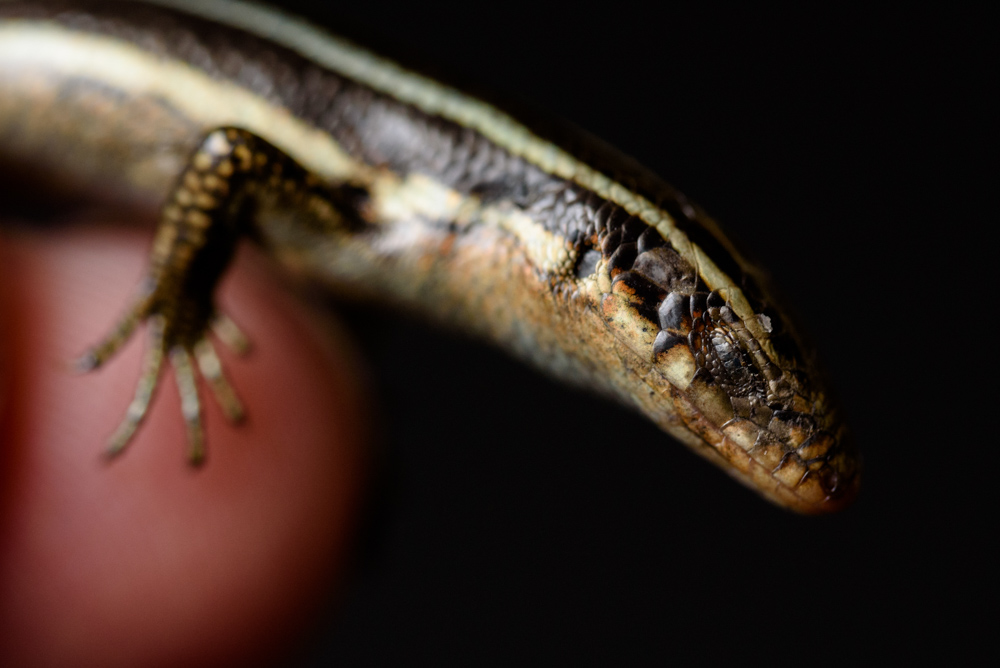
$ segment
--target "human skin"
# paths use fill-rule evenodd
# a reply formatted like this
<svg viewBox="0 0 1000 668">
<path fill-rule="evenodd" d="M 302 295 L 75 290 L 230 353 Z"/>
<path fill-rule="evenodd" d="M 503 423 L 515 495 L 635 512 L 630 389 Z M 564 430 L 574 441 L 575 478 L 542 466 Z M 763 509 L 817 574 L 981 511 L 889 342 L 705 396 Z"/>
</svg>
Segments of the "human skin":
<svg viewBox="0 0 1000 668">
<path fill-rule="evenodd" d="M 248 419 L 237 426 L 226 421 L 205 383 L 200 384 L 208 453 L 202 468 L 187 465 L 185 433 L 172 371 L 165 372 L 147 419 L 126 451 L 113 461 L 102 459 L 103 445 L 125 412 L 137 381 L 145 336 L 142 330 L 102 369 L 83 375 L 72 372 L 69 362 L 100 338 L 124 309 L 142 273 L 149 236 L 119 228 L 73 227 L 0 239 L 0 665 L 36 666 L 57 665 L 249 665 L 269 662 L 306 630 L 319 604 L 330 600 L 349 565 L 350 542 L 365 470 L 366 412 L 352 350 L 341 334 L 289 293 L 263 258 L 244 247 L 220 289 L 220 305 L 254 342 L 250 355 L 239 358 L 221 344 L 216 346 L 226 371 L 247 409 Z"/>
</svg>

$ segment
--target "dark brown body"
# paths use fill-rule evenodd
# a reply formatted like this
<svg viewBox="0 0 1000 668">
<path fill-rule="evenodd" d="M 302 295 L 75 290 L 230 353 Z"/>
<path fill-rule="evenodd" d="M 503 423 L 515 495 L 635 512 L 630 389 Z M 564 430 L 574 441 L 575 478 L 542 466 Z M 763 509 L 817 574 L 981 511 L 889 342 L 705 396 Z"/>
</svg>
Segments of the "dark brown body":
<svg viewBox="0 0 1000 668">
<path fill-rule="evenodd" d="M 644 169 L 579 136 L 548 141 L 498 111 L 300 26 L 277 18 L 276 28 L 223 2 L 180 10 L 135 3 L 51 2 L 0 6 L 0 152 L 93 187 L 114 185 L 150 202 L 176 197 L 177 178 L 213 129 L 230 125 L 266 139 L 279 157 L 321 187 L 330 215 L 316 215 L 273 193 L 254 191 L 252 213 L 233 232 L 257 237 L 288 269 L 340 292 L 404 306 L 484 336 L 561 378 L 616 396 L 771 500 L 803 512 L 824 512 L 844 506 L 857 490 L 859 460 L 811 362 L 797 344 L 794 332 L 760 286 L 761 280 L 701 211 Z M 154 262 L 179 275 L 187 270 L 168 242 L 154 248 Z M 184 236 L 182 221 L 163 222 L 160 239 Z M 34 55 L 17 49 L 36 44 Z"/>
</svg>

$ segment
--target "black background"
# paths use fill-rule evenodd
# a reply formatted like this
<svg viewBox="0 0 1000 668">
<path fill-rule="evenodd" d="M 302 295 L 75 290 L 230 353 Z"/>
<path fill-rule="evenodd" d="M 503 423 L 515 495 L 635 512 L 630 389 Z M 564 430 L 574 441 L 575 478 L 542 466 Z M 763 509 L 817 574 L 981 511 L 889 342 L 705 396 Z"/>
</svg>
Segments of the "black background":
<svg viewBox="0 0 1000 668">
<path fill-rule="evenodd" d="M 556 384 L 476 342 L 366 307 L 338 305 L 365 354 L 378 404 L 376 464 L 350 583 L 289 658 L 291 665 L 630 665 L 738 661 L 846 663 L 946 655 L 953 664 L 990 646 L 995 628 L 997 406 L 992 244 L 997 215 L 985 198 L 996 190 L 996 68 L 987 17 L 939 12 L 719 9 L 659 4 L 652 8 L 620 3 L 561 11 L 541 3 L 285 2 L 279 4 L 393 58 L 455 83 L 566 118 L 636 158 L 706 208 L 768 268 L 820 352 L 866 460 L 860 499 L 835 517 L 802 518 L 770 506 L 631 412 Z"/>
<path fill-rule="evenodd" d="M 995 531 L 994 354 L 984 258 L 996 216 L 974 206 L 998 172 L 985 128 L 993 77 L 984 16 L 822 11 L 704 10 L 681 6 L 642 8 L 615 2 L 598 10 L 561 12 L 539 4 L 369 3 L 331 8 L 289 1 L 286 5 L 397 60 L 415 64 L 457 84 L 515 98 L 574 122 L 643 162 L 713 213 L 767 266 L 820 350 L 866 459 L 862 494 L 854 507 L 832 518 L 803 518 L 772 508 L 628 411 L 564 388 L 474 342 L 353 306 L 345 310 L 373 369 L 384 439 L 350 590 L 301 650 L 303 664 L 404 665 L 424 660 L 482 665 L 624 665 L 690 660 L 854 662 L 879 657 L 912 658 L 941 650 L 955 660 L 985 647 L 988 612 L 996 613 L 991 540 Z"/>
</svg>

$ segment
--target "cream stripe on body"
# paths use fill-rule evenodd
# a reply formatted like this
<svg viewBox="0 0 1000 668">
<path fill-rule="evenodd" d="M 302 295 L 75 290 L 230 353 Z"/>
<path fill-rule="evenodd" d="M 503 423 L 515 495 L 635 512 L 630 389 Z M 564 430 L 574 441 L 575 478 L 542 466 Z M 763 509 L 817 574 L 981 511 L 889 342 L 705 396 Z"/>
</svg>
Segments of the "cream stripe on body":
<svg viewBox="0 0 1000 668">
<path fill-rule="evenodd" d="M 575 182 L 653 225 L 698 272 L 711 289 L 721 288 L 734 310 L 768 350 L 771 344 L 740 289 L 698 246 L 690 241 L 666 212 L 552 144 L 537 137 L 509 116 L 487 104 L 403 68 L 285 14 L 257 5 L 219 0 L 145 0 L 250 32 L 294 51 L 327 68 L 425 112 L 473 129 L 503 148 L 552 175 Z M 328 134 L 238 85 L 214 80 L 179 61 L 161 61 L 124 41 L 89 36 L 52 25 L 35 23 L 9 27 L 0 48 L 0 57 L 30 57 L 58 67 L 65 73 L 76 73 L 119 86 L 125 90 L 159 94 L 205 126 L 233 124 L 251 130 L 284 149 L 297 148 L 293 155 L 307 168 L 326 178 L 372 183 L 370 168 L 350 158 Z M 534 246 L 547 246 L 532 257 L 541 268 L 552 269 L 551 259 L 562 254 L 548 245 L 559 242 L 552 233 L 536 229 Z M 524 231 L 526 221 L 519 221 L 508 229 Z"/>
<path fill-rule="evenodd" d="M 174 8 L 256 34 L 298 53 L 325 67 L 432 115 L 436 115 L 475 130 L 512 154 L 522 158 L 548 173 L 574 182 L 617 204 L 656 228 L 687 261 L 696 267 L 707 285 L 713 289 L 722 288 L 735 311 L 759 340 L 768 340 L 741 291 L 715 263 L 675 225 L 670 215 L 642 197 L 585 164 L 550 142 L 542 140 L 512 118 L 487 104 L 425 77 L 406 70 L 389 60 L 379 57 L 293 17 L 263 6 L 222 0 L 147 0 L 154 4 Z"/>
<path fill-rule="evenodd" d="M 308 146 L 309 153 L 296 152 L 295 156 L 306 168 L 327 179 L 342 181 L 372 181 L 371 169 L 350 157 L 329 135 L 268 102 L 263 98 L 235 84 L 217 81 L 200 71 L 179 61 L 158 58 L 127 42 L 70 30 L 53 23 L 23 20 L 0 25 L 0 66 L 11 68 L 37 66 L 56 75 L 89 79 L 136 96 L 148 96 L 162 98 L 195 122 L 208 129 L 229 125 L 239 126 L 256 133 L 283 149 Z"/>
<path fill-rule="evenodd" d="M 137 96 L 151 96 L 164 99 L 195 122 L 209 128 L 233 125 L 256 133 L 288 153 L 309 170 L 333 182 L 349 182 L 370 187 L 377 219 L 396 220 L 411 214 L 433 220 L 448 220 L 460 224 L 479 222 L 498 226 L 518 236 L 529 259 L 544 272 L 565 272 L 570 258 L 565 241 L 541 227 L 520 211 L 481 205 L 477 197 L 465 196 L 423 174 L 411 174 L 402 178 L 389 170 L 374 168 L 350 157 L 329 133 L 318 129 L 258 95 L 236 84 L 221 82 L 180 61 L 160 59 L 127 42 L 77 32 L 49 23 L 24 21 L 0 26 L 0 67 L 25 68 L 36 65 L 57 76 L 90 79 Z"/>
</svg>

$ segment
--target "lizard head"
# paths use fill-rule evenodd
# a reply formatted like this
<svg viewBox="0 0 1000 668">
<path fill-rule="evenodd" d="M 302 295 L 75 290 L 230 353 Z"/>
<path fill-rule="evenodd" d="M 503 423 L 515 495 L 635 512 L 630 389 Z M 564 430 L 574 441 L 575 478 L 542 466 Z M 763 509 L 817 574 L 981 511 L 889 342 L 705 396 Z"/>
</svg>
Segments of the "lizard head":
<svg viewBox="0 0 1000 668">
<path fill-rule="evenodd" d="M 815 358 L 766 289 L 766 277 L 740 257 L 710 219 L 687 204 L 686 222 L 700 224 L 698 229 L 651 225 L 615 206 L 596 213 L 592 241 L 602 256 L 596 272 L 606 280 L 602 307 L 606 322 L 648 365 L 648 371 L 629 393 L 631 402 L 664 428 L 773 502 L 799 512 L 812 514 L 836 511 L 853 501 L 859 486 L 860 458 L 840 413 L 832 399 Z"/>
</svg>

